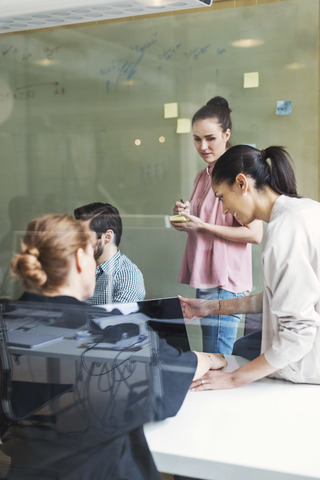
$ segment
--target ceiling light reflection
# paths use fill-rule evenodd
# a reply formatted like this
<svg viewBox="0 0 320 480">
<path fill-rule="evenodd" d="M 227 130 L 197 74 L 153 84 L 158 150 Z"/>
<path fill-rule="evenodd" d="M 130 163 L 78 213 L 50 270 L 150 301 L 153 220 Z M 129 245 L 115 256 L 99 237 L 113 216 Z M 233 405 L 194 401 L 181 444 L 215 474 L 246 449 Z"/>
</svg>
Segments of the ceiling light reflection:
<svg viewBox="0 0 320 480">
<path fill-rule="evenodd" d="M 232 42 L 230 45 L 237 48 L 249 48 L 259 46 L 264 44 L 265 43 L 263 40 L 253 39 L 247 38 L 249 39 L 242 39 Z"/>
<path fill-rule="evenodd" d="M 285 65 L 285 68 L 291 70 L 299 70 L 307 67 L 306 66 L 306 65 L 301 63 L 295 62 L 293 62 L 293 63 Z"/>
<path fill-rule="evenodd" d="M 164 7 L 169 5 L 175 2 L 175 0 L 137 0 L 137 3 L 150 7 Z"/>
<path fill-rule="evenodd" d="M 41 60 L 35 61 L 32 63 L 43 66 L 48 66 L 59 63 L 55 60 L 50 59 L 46 58 Z"/>
</svg>

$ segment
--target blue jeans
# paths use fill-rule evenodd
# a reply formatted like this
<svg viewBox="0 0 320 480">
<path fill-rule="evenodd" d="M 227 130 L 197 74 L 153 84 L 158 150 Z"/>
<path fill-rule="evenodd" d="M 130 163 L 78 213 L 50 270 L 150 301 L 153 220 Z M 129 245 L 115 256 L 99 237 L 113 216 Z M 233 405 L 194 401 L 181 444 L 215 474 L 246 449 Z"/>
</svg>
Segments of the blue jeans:
<svg viewBox="0 0 320 480">
<path fill-rule="evenodd" d="M 200 320 L 203 339 L 203 351 L 213 353 L 232 354 L 233 345 L 236 339 L 238 327 L 241 318 L 241 314 L 237 315 L 215 315 L 203 318 Z M 196 289 L 196 297 L 202 299 L 218 300 L 227 299 L 238 297 L 243 297 L 246 293 L 235 293 L 224 290 L 219 287 L 208 289 Z"/>
</svg>

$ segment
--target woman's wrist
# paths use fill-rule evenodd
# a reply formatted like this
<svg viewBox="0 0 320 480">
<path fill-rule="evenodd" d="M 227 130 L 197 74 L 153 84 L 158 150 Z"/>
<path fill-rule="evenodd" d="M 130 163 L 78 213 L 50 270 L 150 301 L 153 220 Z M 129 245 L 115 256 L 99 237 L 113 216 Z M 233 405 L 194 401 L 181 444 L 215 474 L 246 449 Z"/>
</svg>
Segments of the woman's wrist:
<svg viewBox="0 0 320 480">
<path fill-rule="evenodd" d="M 197 231 L 206 232 L 208 231 L 208 226 L 210 226 L 210 225 L 203 221 L 198 217 L 197 229 L 196 229 Z"/>
<path fill-rule="evenodd" d="M 223 354 L 217 353 L 213 353 L 215 354 L 208 353 L 208 355 L 210 363 L 210 369 L 212 369 L 214 370 L 223 368 L 228 365 Z"/>
</svg>

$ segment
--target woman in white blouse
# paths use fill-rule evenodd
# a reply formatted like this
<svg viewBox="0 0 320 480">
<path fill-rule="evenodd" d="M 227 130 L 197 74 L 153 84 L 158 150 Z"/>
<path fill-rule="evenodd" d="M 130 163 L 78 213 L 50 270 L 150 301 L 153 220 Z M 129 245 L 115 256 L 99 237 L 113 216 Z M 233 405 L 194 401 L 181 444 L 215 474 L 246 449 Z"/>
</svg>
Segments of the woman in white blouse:
<svg viewBox="0 0 320 480">
<path fill-rule="evenodd" d="M 268 224 L 262 244 L 262 265 L 264 281 L 263 297 L 260 294 L 242 299 L 219 301 L 203 301 L 180 299 L 186 317 L 203 316 L 213 312 L 240 308 L 241 312 L 258 311 L 263 298 L 263 315 L 261 352 L 255 359 L 233 372 L 210 372 L 192 383 L 193 390 L 220 389 L 234 388 L 268 376 L 285 379 L 298 383 L 307 383 L 320 384 L 320 204 L 310 199 L 302 198 L 297 194 L 295 177 L 289 154 L 281 147 L 270 147 L 261 151 L 245 145 L 239 145 L 229 149 L 216 163 L 212 176 L 212 187 L 216 196 L 222 202 L 224 214 L 231 213 L 244 224 L 250 223 L 255 219 L 261 219 Z"/>
</svg>

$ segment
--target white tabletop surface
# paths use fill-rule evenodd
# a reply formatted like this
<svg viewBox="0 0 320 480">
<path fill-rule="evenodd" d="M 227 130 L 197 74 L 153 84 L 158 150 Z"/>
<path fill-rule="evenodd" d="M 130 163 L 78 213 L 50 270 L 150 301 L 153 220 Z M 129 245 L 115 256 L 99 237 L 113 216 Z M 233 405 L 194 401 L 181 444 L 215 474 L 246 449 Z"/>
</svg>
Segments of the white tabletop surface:
<svg viewBox="0 0 320 480">
<path fill-rule="evenodd" d="M 320 478 L 320 385 L 298 385 L 279 380 L 264 379 L 236 389 L 216 391 L 188 392 L 182 407 L 176 416 L 161 422 L 152 423 L 145 426 L 146 437 L 159 471 L 184 475 L 197 478 L 219 480 L 303 480 Z M 244 360 L 239 357 L 228 357 L 230 371 L 238 367 Z"/>
</svg>

